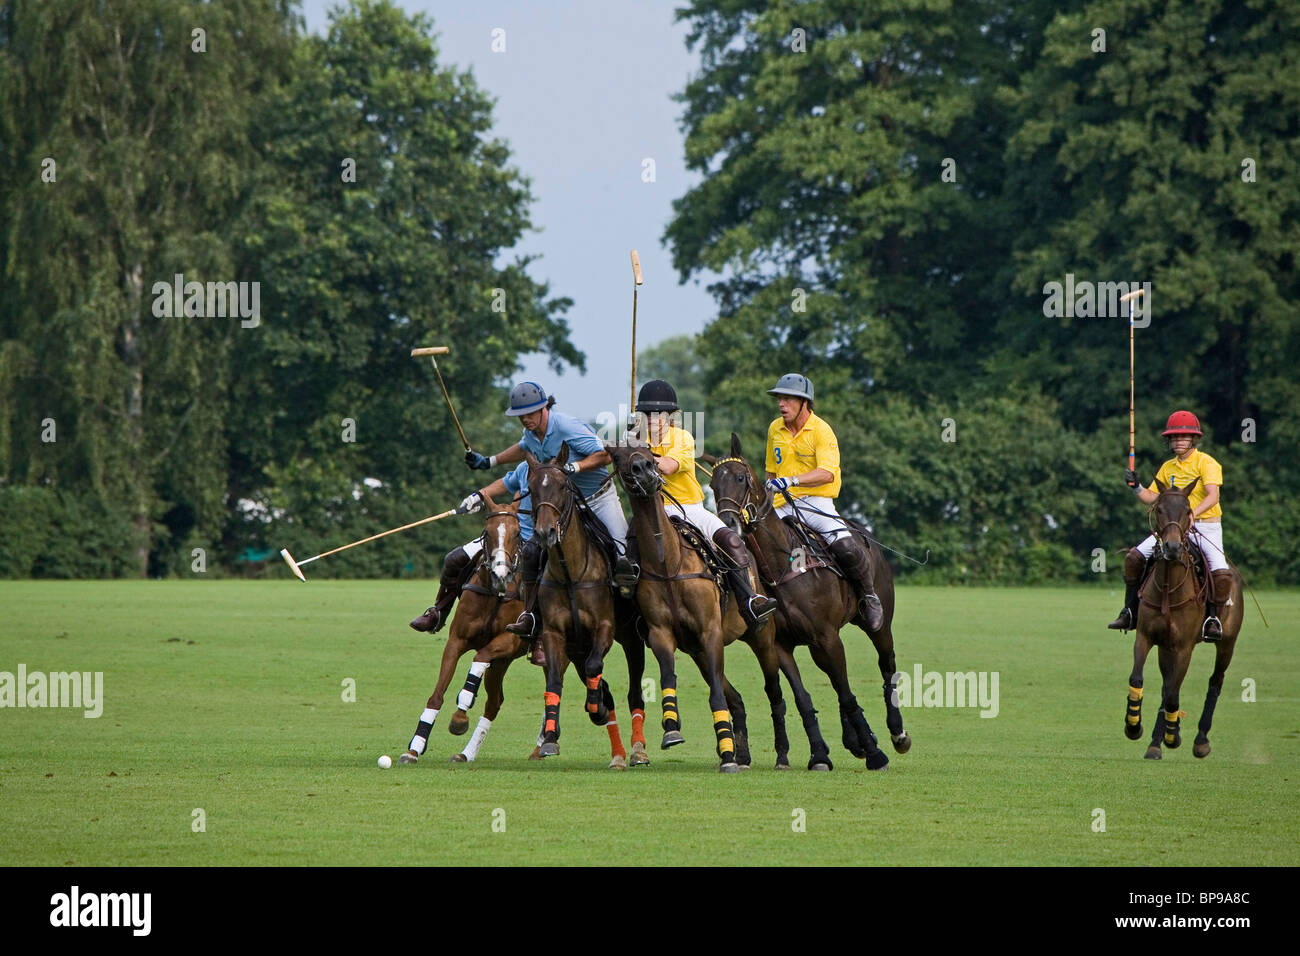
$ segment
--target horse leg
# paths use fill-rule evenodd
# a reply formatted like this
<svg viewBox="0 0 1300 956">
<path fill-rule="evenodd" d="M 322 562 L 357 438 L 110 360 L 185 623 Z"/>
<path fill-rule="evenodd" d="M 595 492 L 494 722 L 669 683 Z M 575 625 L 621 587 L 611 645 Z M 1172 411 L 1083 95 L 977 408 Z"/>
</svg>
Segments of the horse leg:
<svg viewBox="0 0 1300 956">
<path fill-rule="evenodd" d="M 878 635 L 869 635 L 877 651 L 879 669 L 883 679 L 883 690 L 887 719 L 887 727 L 890 732 L 892 745 L 897 753 L 902 754 L 907 753 L 912 744 L 912 740 L 904 727 L 896 691 L 895 676 L 897 672 L 891 623 L 887 614 L 885 624 Z"/>
<path fill-rule="evenodd" d="M 414 764 L 426 751 L 428 739 L 437 715 L 442 706 L 446 689 L 452 678 L 457 662 L 468 645 L 458 634 L 453 633 L 449 636 L 442 655 L 438 680 L 434 690 L 419 718 L 416 730 L 405 753 L 399 756 L 399 762 L 403 764 Z"/>
<path fill-rule="evenodd" d="M 814 642 L 808 646 L 815 663 L 829 676 L 836 691 L 839 703 L 844 745 L 853 755 L 866 760 L 867 770 L 882 770 L 888 768 L 888 758 L 881 750 L 850 687 L 843 646 L 837 634 L 823 636 L 825 643 Z"/>
<path fill-rule="evenodd" d="M 764 677 L 764 690 L 770 702 L 774 732 L 774 740 L 777 757 L 776 762 L 777 769 L 789 769 L 789 742 L 785 725 L 786 708 L 780 685 L 780 666 L 775 641 L 768 639 L 757 639 L 750 645 L 758 660 Z"/>
<path fill-rule="evenodd" d="M 1145 759 L 1157 760 L 1162 758 L 1161 743 L 1174 750 L 1179 742 L 1178 732 L 1177 687 L 1177 653 L 1162 644 L 1157 651 L 1162 679 L 1161 706 L 1155 729 L 1145 755 Z"/>
<path fill-rule="evenodd" d="M 650 633 L 651 649 L 655 656 L 660 668 L 660 683 L 663 737 L 660 748 L 665 750 L 684 742 L 677 703 L 675 665 L 675 645 L 670 630 L 666 628 L 652 627 Z"/>
<path fill-rule="evenodd" d="M 781 670 L 791 687 L 810 746 L 809 770 L 828 771 L 833 769 L 828 747 L 822 736 L 812 700 L 803 683 L 796 663 L 790 650 L 778 642 L 776 648 Z M 776 769 L 783 769 L 779 763 Z"/>
<path fill-rule="evenodd" d="M 750 769 L 751 763 L 751 756 L 748 745 L 746 715 L 743 700 L 740 694 L 724 675 L 723 680 L 723 689 L 726 702 L 732 718 L 732 725 L 735 742 L 735 751 L 737 763 L 742 770 Z"/>
<path fill-rule="evenodd" d="M 1169 749 L 1177 749 L 1181 744 L 1180 726 L 1181 718 L 1186 714 L 1179 709 L 1180 690 L 1189 665 L 1194 643 L 1189 643 L 1184 648 L 1180 648 L 1173 657 L 1172 680 L 1164 683 L 1162 692 L 1165 726 L 1164 745 Z"/>
<path fill-rule="evenodd" d="M 545 623 L 544 617 L 543 632 L 538 639 L 543 640 L 546 653 L 546 689 L 544 695 L 544 706 L 543 741 L 538 749 L 539 756 L 544 757 L 559 755 L 558 738 L 560 734 L 559 714 L 563 685 L 563 678 L 569 663 L 563 635 Z"/>
<path fill-rule="evenodd" d="M 610 687 L 603 677 L 603 660 L 613 642 L 614 624 L 610 621 L 602 621 L 595 632 L 592 648 L 584 664 L 583 671 L 584 683 L 587 688 L 586 709 L 593 724 L 607 728 L 611 746 L 611 758 L 610 769 L 625 770 L 627 766 L 626 752 L 622 744 L 615 711 L 615 702 Z"/>
<path fill-rule="evenodd" d="M 453 755 L 449 760 L 453 763 L 467 763 L 475 760 L 493 722 L 499 713 L 504 699 L 503 684 L 505 673 L 509 666 L 511 660 L 507 657 L 499 667 L 491 669 L 486 675 L 484 686 L 487 696 L 484 713 L 480 718 L 474 731 L 462 752 Z"/>
<path fill-rule="evenodd" d="M 717 751 L 720 761 L 719 772 L 732 773 L 740 771 L 735 754 L 735 740 L 723 685 L 724 681 L 722 640 L 719 627 L 715 625 L 710 628 L 711 633 L 702 634 L 701 648 L 692 656 L 709 688 L 709 701 L 713 719 Z"/>
<path fill-rule="evenodd" d="M 629 681 L 628 702 L 631 715 L 631 748 L 628 760 L 630 766 L 644 766 L 649 764 L 644 734 L 645 704 L 642 687 L 645 666 L 644 645 L 636 634 L 633 622 L 622 625 L 625 631 L 620 641 L 623 647 L 628 669 Z"/>
<path fill-rule="evenodd" d="M 1225 674 L 1233 654 L 1236 637 L 1229 637 L 1225 635 L 1217 644 L 1215 668 L 1210 678 L 1203 710 L 1198 723 L 1198 733 L 1195 739 L 1193 751 L 1195 757 L 1204 758 L 1212 751 L 1207 737 L 1212 725 L 1213 715 L 1222 687 Z"/>
<path fill-rule="evenodd" d="M 1124 731 L 1127 738 L 1131 740 L 1138 740 L 1142 734 L 1141 718 L 1143 689 L 1143 673 L 1145 662 L 1152 646 L 1151 642 L 1144 632 L 1138 631 L 1135 638 L 1134 649 L 1134 666 L 1130 677 L 1128 694 L 1126 702 L 1126 714 Z"/>
</svg>

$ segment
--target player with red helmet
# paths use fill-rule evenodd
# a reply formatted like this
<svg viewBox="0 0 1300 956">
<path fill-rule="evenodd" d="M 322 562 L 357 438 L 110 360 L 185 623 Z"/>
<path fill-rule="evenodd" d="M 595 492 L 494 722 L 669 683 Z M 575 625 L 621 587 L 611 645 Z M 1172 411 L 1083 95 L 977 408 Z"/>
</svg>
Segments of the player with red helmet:
<svg viewBox="0 0 1300 956">
<path fill-rule="evenodd" d="M 1175 456 L 1162 465 L 1150 487 L 1142 487 L 1134 470 L 1125 471 L 1125 480 L 1144 504 L 1152 504 L 1158 496 L 1156 481 L 1168 488 L 1184 487 L 1195 482 L 1189 497 L 1193 520 L 1190 536 L 1200 548 L 1211 574 L 1212 584 L 1202 635 L 1207 642 L 1217 642 L 1222 635 L 1222 625 L 1216 613 L 1230 595 L 1232 575 L 1223 549 L 1220 496 L 1222 469 L 1219 462 L 1196 447 L 1203 434 L 1197 417 L 1189 411 L 1179 410 L 1169 416 L 1163 434 Z M 1148 561 L 1158 542 L 1153 533 L 1128 553 L 1124 567 L 1126 590 L 1125 606 L 1108 628 L 1127 630 L 1135 628 L 1138 608 L 1138 594 Z"/>
</svg>

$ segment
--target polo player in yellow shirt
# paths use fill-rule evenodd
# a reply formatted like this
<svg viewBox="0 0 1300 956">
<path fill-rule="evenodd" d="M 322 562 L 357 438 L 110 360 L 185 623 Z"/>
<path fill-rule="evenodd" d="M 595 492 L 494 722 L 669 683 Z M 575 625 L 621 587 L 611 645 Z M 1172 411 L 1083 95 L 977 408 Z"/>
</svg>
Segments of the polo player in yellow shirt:
<svg viewBox="0 0 1300 956">
<path fill-rule="evenodd" d="M 639 391 L 635 411 L 647 414 L 649 447 L 660 473 L 665 476 L 663 503 L 667 515 L 682 517 L 699 529 L 729 558 L 728 580 L 741 614 L 747 625 L 760 624 L 776 611 L 778 605 L 775 600 L 754 592 L 750 583 L 748 553 L 741 538 L 713 513 L 705 509 L 703 491 L 695 475 L 695 448 L 693 436 L 674 422 L 673 417 L 680 410 L 675 392 L 669 382 L 653 380 L 645 383 Z"/>
<path fill-rule="evenodd" d="M 1211 574 L 1212 584 L 1202 636 L 1205 641 L 1215 643 L 1222 637 L 1222 626 L 1217 611 L 1230 596 L 1233 577 L 1223 549 L 1220 496 L 1223 477 L 1220 463 L 1196 447 L 1197 441 L 1203 434 L 1197 417 L 1189 411 L 1179 410 L 1170 415 L 1163 433 L 1176 457 L 1164 462 L 1151 485 L 1145 489 L 1141 486 L 1135 471 L 1127 470 L 1124 479 L 1144 504 L 1152 504 L 1158 497 L 1157 482 L 1165 488 L 1181 488 L 1195 483 L 1188 497 L 1193 523 L 1189 536 L 1199 547 Z M 1126 591 L 1125 606 L 1108 628 L 1128 630 L 1136 627 L 1139 589 L 1149 560 L 1157 544 L 1156 534 L 1152 534 L 1127 553 L 1124 568 Z"/>
<path fill-rule="evenodd" d="M 883 623 L 883 609 L 874 588 L 870 554 L 839 515 L 833 503 L 841 488 L 840 458 L 837 439 L 829 424 L 814 413 L 814 395 L 812 382 L 801 374 L 791 373 L 782 376 L 768 394 L 776 397 L 780 414 L 769 426 L 766 456 L 767 488 L 773 492 L 777 512 L 782 518 L 792 513 L 826 540 L 840 567 L 857 592 L 860 610 L 870 631 L 877 631 Z"/>
</svg>

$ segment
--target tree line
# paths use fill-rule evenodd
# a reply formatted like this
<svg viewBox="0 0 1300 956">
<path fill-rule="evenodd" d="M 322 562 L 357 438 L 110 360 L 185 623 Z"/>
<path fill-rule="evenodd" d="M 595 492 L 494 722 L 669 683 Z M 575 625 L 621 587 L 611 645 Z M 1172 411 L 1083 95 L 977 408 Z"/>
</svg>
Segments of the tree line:
<svg viewBox="0 0 1300 956">
<path fill-rule="evenodd" d="M 946 582 L 1091 581 L 1145 532 L 1144 515 L 1122 483 L 1128 432 L 1128 321 L 1101 295 L 1064 304 L 1054 290 L 1150 283 L 1150 312 L 1136 332 L 1138 469 L 1147 480 L 1167 454 L 1158 431 L 1173 408 L 1196 410 L 1207 432 L 1203 447 L 1222 462 L 1228 552 L 1254 582 L 1300 582 L 1294 450 L 1300 437 L 1298 290 L 1300 88 L 1293 83 L 1300 9 L 1287 4 L 892 0 L 693 0 L 679 9 L 700 67 L 679 93 L 688 164 L 701 180 L 677 200 L 664 236 L 682 280 L 708 274 L 718 311 L 699 335 L 647 349 L 638 371 L 674 380 L 686 408 L 707 412 L 703 449 L 723 452 L 734 429 L 755 461 L 774 409 L 764 392 L 781 372 L 801 370 L 816 382 L 818 411 L 836 426 L 845 463 L 842 509 L 868 521 L 881 541 L 927 564 L 891 557 L 913 580 Z M 434 512 L 464 492 L 463 454 L 430 368 L 407 357 L 411 346 L 452 344 L 442 370 L 467 430 L 485 447 L 513 436 L 499 411 L 520 355 L 542 349 L 556 368 L 584 366 L 564 318 L 571 303 L 528 275 L 529 260 L 508 254 L 529 225 L 530 186 L 492 130 L 490 101 L 468 74 L 440 64 L 430 21 L 380 0 L 350 0 L 321 37 L 306 34 L 294 0 L 105 0 L 0 0 L 0 575 L 79 577 L 237 573 L 276 574 L 274 548 L 302 555 Z M 443 522 L 313 565 L 319 576 L 428 576 L 465 531 Z M 211 315 L 209 283 L 232 304 Z"/>
</svg>

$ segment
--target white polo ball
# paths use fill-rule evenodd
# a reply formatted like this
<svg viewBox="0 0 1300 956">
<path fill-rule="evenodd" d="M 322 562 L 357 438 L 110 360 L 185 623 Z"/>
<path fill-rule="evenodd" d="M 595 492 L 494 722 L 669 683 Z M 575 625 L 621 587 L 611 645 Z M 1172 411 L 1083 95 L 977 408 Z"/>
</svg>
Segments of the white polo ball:
<svg viewBox="0 0 1300 956">
<path fill-rule="evenodd" d="M 378 759 L 378 766 L 383 769 L 387 769 L 391 767 L 392 763 L 392 758 L 386 754 L 380 756 Z"/>
</svg>

